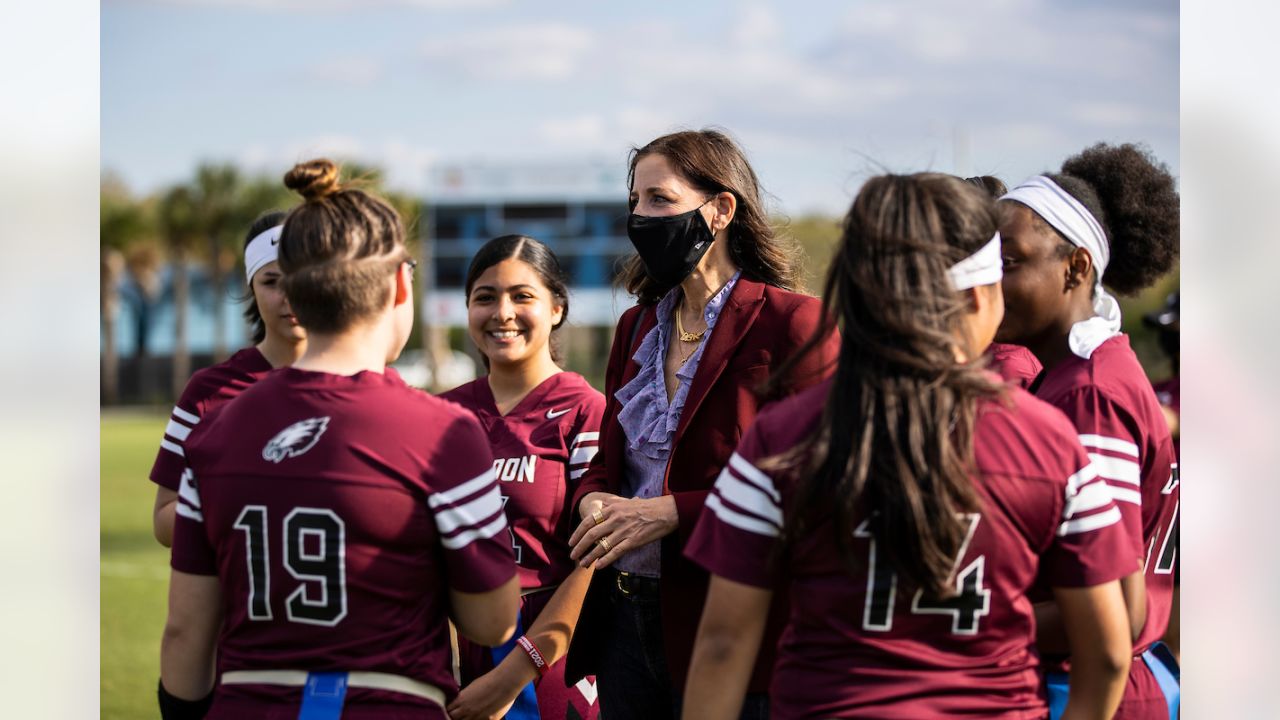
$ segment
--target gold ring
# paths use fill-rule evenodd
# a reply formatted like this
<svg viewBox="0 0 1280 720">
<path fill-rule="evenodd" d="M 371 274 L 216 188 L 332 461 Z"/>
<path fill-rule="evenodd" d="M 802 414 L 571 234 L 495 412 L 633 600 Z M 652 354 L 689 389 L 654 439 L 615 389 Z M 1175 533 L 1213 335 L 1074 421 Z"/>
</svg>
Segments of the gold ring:
<svg viewBox="0 0 1280 720">
<path fill-rule="evenodd" d="M 598 525 L 602 523 L 604 519 L 603 515 L 600 509 L 593 510 L 592 516 L 594 520 L 596 525 Z"/>
<path fill-rule="evenodd" d="M 606 553 L 611 550 L 611 546 L 609 542 L 607 537 L 602 537 L 597 543 L 604 549 Z"/>
</svg>

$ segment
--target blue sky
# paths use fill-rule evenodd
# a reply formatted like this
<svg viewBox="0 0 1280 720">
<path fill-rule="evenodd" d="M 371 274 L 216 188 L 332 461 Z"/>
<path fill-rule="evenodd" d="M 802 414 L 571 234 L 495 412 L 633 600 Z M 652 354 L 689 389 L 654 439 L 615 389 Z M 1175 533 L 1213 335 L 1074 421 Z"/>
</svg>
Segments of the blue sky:
<svg viewBox="0 0 1280 720">
<path fill-rule="evenodd" d="M 673 129 L 719 125 L 743 142 L 777 211 L 797 216 L 812 212 L 842 214 L 863 178 L 883 170 L 994 173 L 1012 184 L 1099 140 L 1144 142 L 1178 173 L 1179 28 L 1177 3 L 1026 0 L 646 3 L 455 0 L 104 0 L 101 9 L 101 164 L 141 193 L 190 176 L 199 160 L 231 160 L 252 171 L 281 174 L 295 161 L 318 155 L 359 158 L 385 168 L 394 187 L 422 193 L 430 167 L 457 162 L 513 163 L 588 160 L 624 163 L 627 149 Z"/>
</svg>

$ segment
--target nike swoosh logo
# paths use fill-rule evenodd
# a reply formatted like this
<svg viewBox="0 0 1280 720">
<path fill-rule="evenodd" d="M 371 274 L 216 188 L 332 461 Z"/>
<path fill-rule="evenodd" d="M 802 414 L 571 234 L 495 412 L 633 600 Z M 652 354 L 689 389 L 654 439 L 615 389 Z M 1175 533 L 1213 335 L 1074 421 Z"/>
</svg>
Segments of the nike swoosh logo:
<svg viewBox="0 0 1280 720">
<path fill-rule="evenodd" d="M 546 414 L 546 419 L 554 419 L 563 415 L 569 412 L 571 408 L 567 408 L 559 411 L 552 410 L 548 410 Z"/>
</svg>

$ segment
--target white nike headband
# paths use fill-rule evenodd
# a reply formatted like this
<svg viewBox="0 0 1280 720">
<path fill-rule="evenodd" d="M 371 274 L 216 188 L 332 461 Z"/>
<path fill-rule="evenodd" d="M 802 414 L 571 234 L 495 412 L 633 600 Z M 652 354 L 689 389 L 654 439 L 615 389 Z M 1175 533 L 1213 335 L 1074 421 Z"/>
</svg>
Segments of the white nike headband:
<svg viewBox="0 0 1280 720">
<path fill-rule="evenodd" d="M 1108 339 L 1119 334 L 1122 320 L 1119 302 L 1102 286 L 1102 278 L 1109 262 L 1110 250 L 1102 227 L 1095 217 L 1078 201 L 1050 178 L 1039 174 L 1025 181 L 999 199 L 1020 202 L 1035 212 L 1072 244 L 1088 251 L 1095 265 L 1096 276 L 1093 301 L 1094 317 L 1073 324 L 1069 336 L 1069 346 L 1073 353 L 1087 360 L 1095 349 Z"/>
<path fill-rule="evenodd" d="M 267 264 L 278 259 L 278 244 L 283 225 L 276 225 L 255 236 L 246 246 L 244 259 L 246 272 L 246 282 L 250 284 L 255 273 Z"/>
<path fill-rule="evenodd" d="M 948 269 L 948 276 L 957 291 L 992 284 L 1002 279 L 1003 273 L 1001 246 L 1001 236 L 997 232 L 988 243 L 968 257 L 956 263 Z"/>
</svg>

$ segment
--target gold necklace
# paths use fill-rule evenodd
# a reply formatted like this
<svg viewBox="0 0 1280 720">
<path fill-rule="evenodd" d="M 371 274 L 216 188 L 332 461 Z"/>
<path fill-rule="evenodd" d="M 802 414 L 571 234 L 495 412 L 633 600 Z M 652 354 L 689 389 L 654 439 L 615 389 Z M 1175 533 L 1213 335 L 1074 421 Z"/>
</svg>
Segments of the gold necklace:
<svg viewBox="0 0 1280 720">
<path fill-rule="evenodd" d="M 678 304 L 675 311 L 676 326 L 681 342 L 699 342 L 706 333 L 706 328 L 699 332 L 695 333 L 686 332 L 683 327 L 681 319 L 680 307 Z"/>
<path fill-rule="evenodd" d="M 691 357 L 697 350 L 697 346 L 694 346 L 689 352 L 682 357 L 679 363 L 681 367 L 688 362 Z"/>
</svg>

